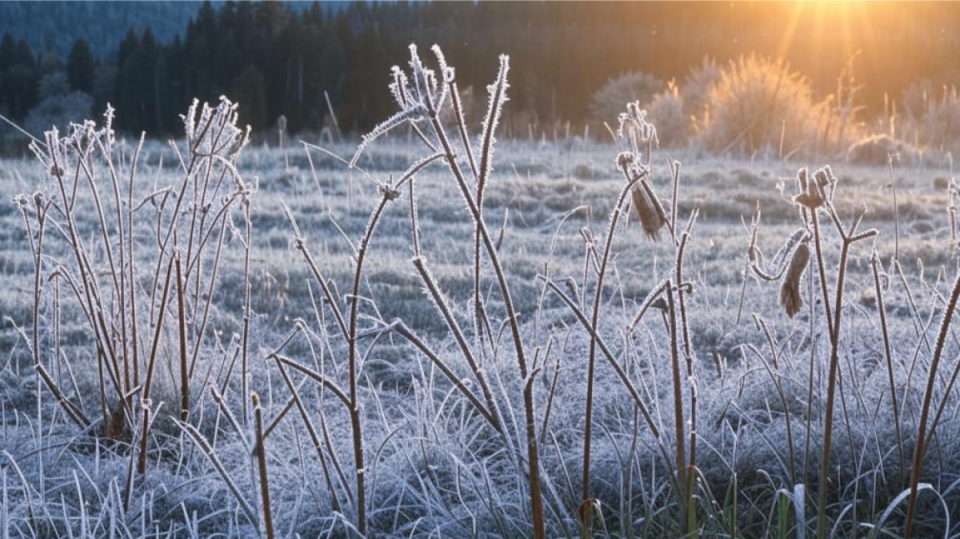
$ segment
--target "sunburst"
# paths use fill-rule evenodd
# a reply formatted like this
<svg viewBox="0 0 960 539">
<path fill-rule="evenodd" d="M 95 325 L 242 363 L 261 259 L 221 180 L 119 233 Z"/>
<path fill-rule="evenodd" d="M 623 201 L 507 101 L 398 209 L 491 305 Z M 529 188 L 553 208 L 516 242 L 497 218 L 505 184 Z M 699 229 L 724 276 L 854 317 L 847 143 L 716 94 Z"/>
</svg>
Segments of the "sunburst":
<svg viewBox="0 0 960 539">
<path fill-rule="evenodd" d="M 777 57 L 787 57 L 792 53 L 801 52 L 815 56 L 839 54 L 849 58 L 856 52 L 854 42 L 856 35 L 868 48 L 874 44 L 874 39 L 871 20 L 876 11 L 883 8 L 883 4 L 873 2 L 853 1 L 832 1 L 826 0 L 806 1 L 802 0 L 794 3 L 788 22 L 777 49 Z M 839 49 L 826 51 L 825 47 L 834 47 L 839 40 Z"/>
</svg>

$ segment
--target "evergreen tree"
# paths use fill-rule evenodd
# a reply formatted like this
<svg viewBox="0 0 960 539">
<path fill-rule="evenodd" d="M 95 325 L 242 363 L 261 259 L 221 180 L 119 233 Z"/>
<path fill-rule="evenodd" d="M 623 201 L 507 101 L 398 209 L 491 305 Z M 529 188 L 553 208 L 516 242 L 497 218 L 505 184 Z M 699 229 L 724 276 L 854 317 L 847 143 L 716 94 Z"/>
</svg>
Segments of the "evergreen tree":
<svg viewBox="0 0 960 539">
<path fill-rule="evenodd" d="M 4 33 L 4 35 L 0 44 L 0 70 L 7 70 L 13 65 L 16 60 L 16 41 L 9 31 Z"/>
<path fill-rule="evenodd" d="M 15 121 L 21 121 L 30 109 L 38 102 L 37 85 L 40 74 L 31 48 L 24 40 L 20 40 L 10 56 L 8 50 L 3 51 L 4 62 L 12 62 L 3 72 L 3 90 L 5 106 L 11 118 Z M 3 49 L 8 49 L 7 39 L 4 39 Z"/>
<path fill-rule="evenodd" d="M 269 119 L 267 114 L 265 84 L 263 76 L 257 68 L 251 65 L 244 69 L 234 85 L 231 99 L 240 104 L 239 112 L 241 122 L 248 124 L 255 130 L 263 129 L 269 125 Z"/>
<path fill-rule="evenodd" d="M 75 43 L 68 59 L 67 66 L 67 76 L 72 90 L 81 91 L 91 95 L 94 87 L 96 65 L 90 47 L 86 40 L 81 39 Z"/>
</svg>

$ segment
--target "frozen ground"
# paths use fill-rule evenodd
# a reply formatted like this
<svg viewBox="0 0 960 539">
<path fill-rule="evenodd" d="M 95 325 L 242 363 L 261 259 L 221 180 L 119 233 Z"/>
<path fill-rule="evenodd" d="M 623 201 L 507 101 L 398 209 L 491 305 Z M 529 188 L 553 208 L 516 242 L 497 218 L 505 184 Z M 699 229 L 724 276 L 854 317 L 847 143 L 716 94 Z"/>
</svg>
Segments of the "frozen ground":
<svg viewBox="0 0 960 539">
<path fill-rule="evenodd" d="M 822 413 L 829 345 L 819 310 L 811 333 L 808 288 L 803 285 L 804 309 L 792 320 L 778 307 L 779 285 L 748 279 L 741 322 L 737 322 L 752 213 L 758 204 L 763 214 L 758 243 L 769 258 L 800 223 L 792 201 L 797 167 L 827 164 L 720 159 L 679 150 L 670 156 L 681 161 L 680 222 L 696 207 L 701 211 L 686 254 L 686 278 L 696 286 L 687 306 L 697 374 L 701 521 L 704 536 L 729 537 L 734 514 L 741 537 L 760 537 L 777 531 L 777 490 L 806 485 L 806 512 L 791 507 L 784 525 L 798 538 L 797 518 L 812 535 L 822 441 Z M 30 160 L 0 159 L 0 318 L 0 466 L 3 482 L 1 537 L 142 536 L 254 536 L 257 532 L 211 464 L 175 424 L 160 417 L 152 433 L 147 475 L 134 474 L 130 507 L 122 508 L 132 455 L 129 440 L 112 441 L 77 431 L 43 387 L 39 411 L 28 338 L 32 321 L 33 263 L 21 215 L 10 201 L 16 193 L 32 193 L 47 172 Z M 491 229 L 503 228 L 502 257 L 530 351 L 536 350 L 542 367 L 533 383 L 540 427 L 551 409 L 541 446 L 549 536 L 579 535 L 574 511 L 579 504 L 586 358 L 589 339 L 567 307 L 537 279 L 538 273 L 582 283 L 585 267 L 583 228 L 601 245 L 610 210 L 622 184 L 612 145 L 502 141 L 483 209 Z M 416 349 L 386 334 L 363 346 L 363 388 L 370 528 L 379 536 L 508 537 L 530 534 L 525 478 L 495 437 Z M 251 389 L 260 393 L 268 419 L 277 416 L 290 394 L 268 356 L 301 319 L 321 336 L 334 327 L 316 315 L 310 293 L 318 294 L 281 206 L 289 205 L 314 253 L 319 269 L 345 295 L 353 278 L 351 244 L 359 241 L 377 200 L 376 184 L 321 153 L 313 152 L 314 174 L 303 150 L 250 147 L 237 164 L 248 182 L 256 175 L 260 189 L 253 198 Z M 871 241 L 852 246 L 841 348 L 842 406 L 837 406 L 829 512 L 840 537 L 865 535 L 903 488 L 870 262 Z M 886 295 L 908 464 L 933 340 L 957 266 L 951 241 L 946 168 L 896 167 L 900 225 L 899 254 L 906 280 L 891 274 Z M 604 516 L 596 534 L 676 537 L 676 502 L 654 441 L 609 365 L 598 358 L 592 486 Z M 651 243 L 631 216 L 617 234 L 600 327 L 666 433 L 674 431 L 668 336 L 661 312 L 652 310 L 634 335 L 623 331 L 646 294 L 673 270 L 671 242 Z M 284 417 L 266 443 L 277 536 L 351 537 L 354 513 L 345 490 L 353 487 L 349 418 L 339 403 L 320 399 L 309 380 L 302 387 L 312 414 L 324 416 L 332 447 L 344 466 L 338 513 L 323 482 L 320 462 L 296 410 Z M 467 368 L 413 267 L 408 203 L 405 195 L 388 207 L 369 251 L 362 292 L 363 328 L 400 317 L 464 374 Z M 464 328 L 471 328 L 473 227 L 448 170 L 438 163 L 417 176 L 423 255 Z M 924 538 L 954 534 L 960 503 L 955 487 L 960 467 L 960 399 L 951 396 L 923 477 L 940 495 L 922 494 L 919 532 Z M 879 229 L 876 247 L 887 269 L 895 248 L 893 192 L 887 168 L 837 164 L 837 208 L 845 223 L 864 205 L 868 210 L 861 227 Z M 256 507 L 259 494 L 251 460 L 200 382 L 194 424 L 199 426 L 248 502 Z M 88 326 L 76 312 L 61 321 L 74 378 L 67 396 L 97 417 L 96 372 Z M 210 325 L 226 346 L 241 327 L 243 251 L 227 248 Z M 514 359 L 506 353 L 484 359 L 519 448 L 523 412 Z M 359 165 L 381 179 L 398 176 L 422 153 L 400 137 L 381 144 L 364 156 Z M 162 186 L 178 181 L 172 152 L 152 142 L 142 159 L 139 181 Z M 335 379 L 345 381 L 343 347 L 317 336 L 315 352 Z M 158 371 L 166 415 L 176 408 L 175 365 L 168 354 Z M 668 151 L 655 152 L 653 184 L 665 202 L 671 197 Z M 203 357 L 220 382 L 231 388 L 230 407 L 240 411 L 239 382 L 224 379 L 220 357 Z M 840 242 L 826 226 L 827 275 L 833 292 Z M 958 359 L 956 330 L 947 343 L 941 390 Z M 493 278 L 483 279 L 497 321 L 503 318 Z M 286 352 L 306 364 L 311 351 L 301 345 Z M 753 316 L 755 312 L 770 330 L 776 354 Z M 354 146 L 334 144 L 332 151 L 349 158 Z M 905 507 L 896 507 L 888 524 L 894 531 Z M 786 440 L 787 416 L 792 422 L 793 451 Z M 594 288 L 591 276 L 584 304 L 589 309 Z M 811 365 L 814 375 L 812 402 L 807 396 Z"/>
</svg>

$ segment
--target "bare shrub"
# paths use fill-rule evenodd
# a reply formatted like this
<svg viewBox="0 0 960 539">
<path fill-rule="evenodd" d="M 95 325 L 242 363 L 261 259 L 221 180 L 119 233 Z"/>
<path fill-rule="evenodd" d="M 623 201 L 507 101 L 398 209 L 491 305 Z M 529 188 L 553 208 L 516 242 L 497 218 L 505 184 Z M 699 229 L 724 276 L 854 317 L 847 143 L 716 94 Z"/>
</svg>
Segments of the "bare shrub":
<svg viewBox="0 0 960 539">
<path fill-rule="evenodd" d="M 809 80 L 791 69 L 785 61 L 750 55 L 732 61 L 723 68 L 719 78 L 711 87 L 707 95 L 704 115 L 699 122 L 696 140 L 705 150 L 719 154 L 730 153 L 745 155 L 764 150 L 776 155 L 781 148 L 784 154 L 800 151 L 812 151 L 815 147 L 819 120 L 826 110 L 823 104 L 815 102 Z"/>
<path fill-rule="evenodd" d="M 669 81 L 665 90 L 656 94 L 651 101 L 647 109 L 650 119 L 657 127 L 657 134 L 661 147 L 676 147 L 686 145 L 689 139 L 693 126 L 691 117 L 687 114 L 683 95 L 674 81 Z"/>
<path fill-rule="evenodd" d="M 721 66 L 713 59 L 709 57 L 704 57 L 700 64 L 690 69 L 682 82 L 682 94 L 685 113 L 691 116 L 701 116 L 708 102 L 711 89 L 720 79 L 723 71 Z"/>
<path fill-rule="evenodd" d="M 596 121 L 613 123 L 621 112 L 625 103 L 629 103 L 637 101 L 643 106 L 647 105 L 653 97 L 664 88 L 663 82 L 651 74 L 636 71 L 623 74 L 610 80 L 592 96 L 590 106 L 591 115 Z"/>
<path fill-rule="evenodd" d="M 960 149 L 960 98 L 956 86 L 943 86 L 937 89 L 928 80 L 911 86 L 905 93 L 903 98 L 905 113 L 905 118 L 900 130 L 901 137 L 921 147 L 944 152 L 955 152 Z"/>
</svg>

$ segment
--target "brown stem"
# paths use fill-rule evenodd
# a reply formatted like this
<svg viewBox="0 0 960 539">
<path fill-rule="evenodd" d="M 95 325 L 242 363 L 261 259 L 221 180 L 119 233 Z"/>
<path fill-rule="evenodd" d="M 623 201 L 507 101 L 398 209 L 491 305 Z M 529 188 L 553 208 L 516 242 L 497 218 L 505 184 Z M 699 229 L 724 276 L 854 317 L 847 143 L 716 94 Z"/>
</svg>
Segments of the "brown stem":
<svg viewBox="0 0 960 539">
<path fill-rule="evenodd" d="M 189 414 L 190 402 L 187 357 L 187 343 L 185 309 L 184 286 L 180 253 L 178 248 L 174 255 L 174 260 L 176 280 L 176 288 L 178 304 L 178 325 L 180 372 L 181 396 L 180 421 L 186 421 Z"/>
<path fill-rule="evenodd" d="M 926 439 L 927 435 L 926 428 L 938 370 L 950 325 L 960 297 L 960 274 L 958 274 L 953 286 L 950 298 L 942 320 L 929 370 L 929 374 L 921 412 L 920 422 L 917 428 L 917 441 L 915 447 L 913 469 L 911 479 L 909 503 L 905 526 L 904 539 L 910 539 L 916 508 L 916 502 L 918 491 L 919 477 L 922 470 L 923 460 L 926 449 Z M 932 439 L 934 425 L 929 434 Z M 944 395 L 945 401 L 948 395 Z"/>
<path fill-rule="evenodd" d="M 596 337 L 598 330 L 600 309 L 602 300 L 603 284 L 611 252 L 612 246 L 623 205 L 632 188 L 647 175 L 643 174 L 631 177 L 626 165 L 622 165 L 622 172 L 627 180 L 622 189 L 612 210 L 604 249 L 599 267 L 590 323 L 591 333 L 586 382 L 586 401 L 584 435 L 583 461 L 581 502 L 586 502 L 590 497 L 590 465 L 592 438 L 592 426 L 594 383 L 597 341 Z M 584 519 L 581 524 L 586 525 L 588 519 Z"/>
<path fill-rule="evenodd" d="M 871 266 L 874 280 L 878 311 L 882 333 L 888 378 L 890 386 L 891 404 L 893 413 L 900 468 L 901 484 L 903 483 L 903 475 L 906 471 L 901 431 L 898 399 L 893 367 L 893 358 L 885 311 L 885 304 L 878 266 L 879 258 L 875 249 L 871 257 Z"/>
<path fill-rule="evenodd" d="M 254 408 L 255 424 L 256 444 L 254 448 L 258 463 L 262 504 L 263 525 L 267 539 L 274 539 L 274 534 L 269 490 L 268 473 L 266 458 L 266 449 L 264 443 L 264 439 L 262 409 L 258 395 L 255 392 L 251 394 L 251 400 Z"/>
</svg>

